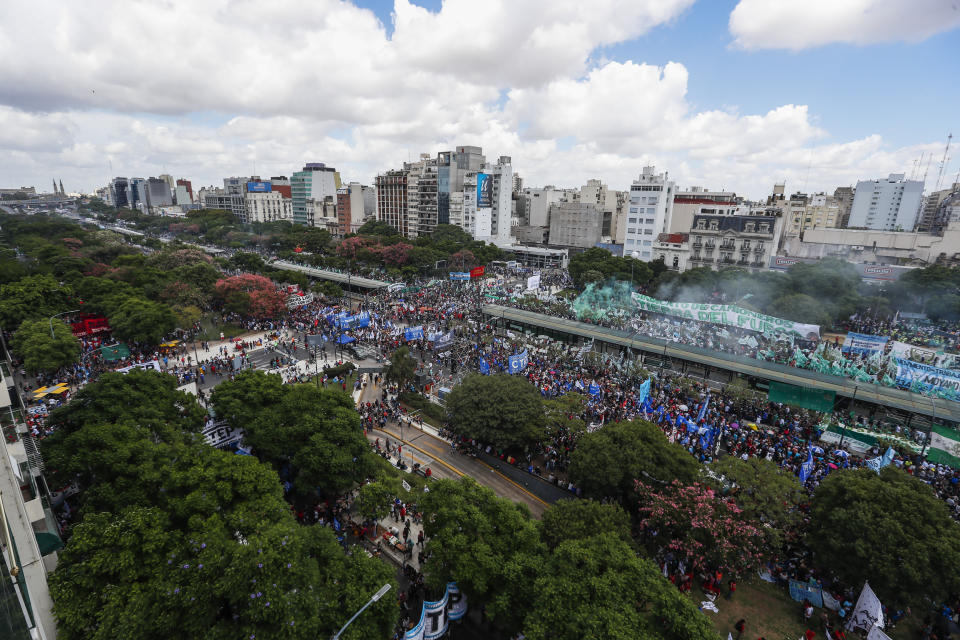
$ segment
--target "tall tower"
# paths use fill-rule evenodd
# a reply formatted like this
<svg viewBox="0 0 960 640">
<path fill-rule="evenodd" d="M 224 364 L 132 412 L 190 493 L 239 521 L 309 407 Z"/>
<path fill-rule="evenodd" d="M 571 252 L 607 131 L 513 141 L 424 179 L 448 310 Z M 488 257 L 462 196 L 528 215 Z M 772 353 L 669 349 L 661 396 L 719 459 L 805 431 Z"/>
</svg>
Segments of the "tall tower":
<svg viewBox="0 0 960 640">
<path fill-rule="evenodd" d="M 59 193 L 57 184 L 56 179 L 52 179 L 53 187 L 53 193 L 54 195 L 58 195 Z"/>
<path fill-rule="evenodd" d="M 65 193 L 62 181 L 62 178 L 59 182 L 60 195 L 63 197 L 65 196 Z"/>
</svg>

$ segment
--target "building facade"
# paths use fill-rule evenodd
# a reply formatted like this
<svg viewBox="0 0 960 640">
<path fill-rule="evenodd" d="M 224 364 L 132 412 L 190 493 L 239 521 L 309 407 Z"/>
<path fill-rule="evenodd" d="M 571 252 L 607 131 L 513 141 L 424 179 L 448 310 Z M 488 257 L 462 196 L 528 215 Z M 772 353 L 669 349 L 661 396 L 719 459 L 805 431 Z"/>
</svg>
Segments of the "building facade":
<svg viewBox="0 0 960 640">
<path fill-rule="evenodd" d="M 699 214 L 716 215 L 734 215 L 740 212 L 741 207 L 735 192 L 713 191 L 697 186 L 693 186 L 686 190 L 676 190 L 674 195 L 668 233 L 688 233 L 693 223 L 694 216 Z"/>
<path fill-rule="evenodd" d="M 646 166 L 637 180 L 632 183 L 627 208 L 625 231 L 623 239 L 624 255 L 631 255 L 633 251 L 638 251 L 641 260 L 651 260 L 653 255 L 653 242 L 660 234 L 668 231 L 672 214 L 675 184 L 669 180 L 667 173 L 655 174 L 655 166 Z"/>
<path fill-rule="evenodd" d="M 293 211 L 293 220 L 295 224 L 313 225 L 314 217 L 310 215 L 311 211 L 316 214 L 317 210 L 323 208 L 323 202 L 327 199 L 334 204 L 337 191 L 341 187 L 339 173 L 332 167 L 328 167 L 323 163 L 307 163 L 301 171 L 294 173 L 290 180 L 291 196 Z"/>
<path fill-rule="evenodd" d="M 594 247 L 601 242 L 604 214 L 600 206 L 594 203 L 574 202 L 558 202 L 550 206 L 550 219 L 548 243 L 553 246 L 588 248 Z"/>
<path fill-rule="evenodd" d="M 405 170 L 393 170 L 377 176 L 375 181 L 377 202 L 376 216 L 378 220 L 385 222 L 394 228 L 403 236 L 408 236 L 407 220 L 408 176 Z"/>
<path fill-rule="evenodd" d="M 726 215 L 696 215 L 690 233 L 690 250 L 689 267 L 699 267 L 703 266 L 719 269 L 726 267 L 737 267 L 755 270 L 766 268 L 770 257 L 776 252 L 782 218 L 772 216 Z"/>
<path fill-rule="evenodd" d="M 668 269 L 675 271 L 681 272 L 686 270 L 689 262 L 690 252 L 689 234 L 685 233 L 664 233 L 659 235 L 653 246 L 654 248 L 654 259 L 658 259 L 663 260 Z"/>
<path fill-rule="evenodd" d="M 850 214 L 848 226 L 854 228 L 894 231 L 913 231 L 916 226 L 922 202 L 923 181 L 906 180 L 904 174 L 890 174 L 886 180 L 861 181 L 857 183 Z"/>
<path fill-rule="evenodd" d="M 275 222 L 293 222 L 293 216 L 292 201 L 288 198 L 283 197 L 281 192 L 272 190 L 267 192 L 259 192 L 247 191 L 244 196 L 245 204 L 245 214 L 246 222 L 252 223 Z"/>
</svg>

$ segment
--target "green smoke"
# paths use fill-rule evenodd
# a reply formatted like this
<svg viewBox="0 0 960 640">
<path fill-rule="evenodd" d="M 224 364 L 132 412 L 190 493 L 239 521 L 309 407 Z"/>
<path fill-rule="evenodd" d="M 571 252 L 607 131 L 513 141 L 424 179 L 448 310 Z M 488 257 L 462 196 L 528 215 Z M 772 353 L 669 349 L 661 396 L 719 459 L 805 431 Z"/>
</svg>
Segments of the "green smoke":
<svg viewBox="0 0 960 640">
<path fill-rule="evenodd" d="M 611 279 L 603 283 L 593 282 L 589 283 L 584 291 L 573 301 L 571 306 L 578 318 L 600 320 L 615 316 L 629 315 L 633 313 L 635 307 L 631 297 L 632 289 L 629 283 Z"/>
</svg>

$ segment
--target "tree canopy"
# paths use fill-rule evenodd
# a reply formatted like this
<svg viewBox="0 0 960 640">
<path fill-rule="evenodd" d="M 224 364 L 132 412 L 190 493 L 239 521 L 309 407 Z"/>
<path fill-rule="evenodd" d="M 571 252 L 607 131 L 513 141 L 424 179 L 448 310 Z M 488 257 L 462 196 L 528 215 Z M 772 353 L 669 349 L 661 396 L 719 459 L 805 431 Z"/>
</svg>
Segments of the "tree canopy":
<svg viewBox="0 0 960 640">
<path fill-rule="evenodd" d="M 59 367 L 77 362 L 81 352 L 80 342 L 72 333 L 70 327 L 58 318 L 51 319 L 25 320 L 13 336 L 12 346 L 15 354 L 23 359 L 24 367 L 31 375 L 41 371 L 56 371 Z"/>
<path fill-rule="evenodd" d="M 522 447 L 538 441 L 544 436 L 545 417 L 542 399 L 536 388 L 522 377 L 504 374 L 490 375 L 470 374 L 452 390 L 446 400 L 450 429 L 455 433 L 492 444 L 499 448 Z"/>
<path fill-rule="evenodd" d="M 929 486 L 894 467 L 885 467 L 879 475 L 870 470 L 843 470 L 829 474 L 818 487 L 812 500 L 807 541 L 817 565 L 834 572 L 847 584 L 861 585 L 866 579 L 883 602 L 905 604 L 922 603 L 927 597 L 936 603 L 960 590 L 960 574 L 943 568 L 960 566 L 960 529 L 950 516 L 946 505 L 935 497 Z"/>
<path fill-rule="evenodd" d="M 699 464 L 681 448 L 670 443 L 662 431 L 650 422 L 639 420 L 607 424 L 603 428 L 582 437 L 571 457 L 569 475 L 574 484 L 582 489 L 585 496 L 598 499 L 612 498 L 626 506 L 633 495 L 635 480 L 669 482 L 676 479 L 684 483 L 692 482 L 699 474 Z"/>
</svg>

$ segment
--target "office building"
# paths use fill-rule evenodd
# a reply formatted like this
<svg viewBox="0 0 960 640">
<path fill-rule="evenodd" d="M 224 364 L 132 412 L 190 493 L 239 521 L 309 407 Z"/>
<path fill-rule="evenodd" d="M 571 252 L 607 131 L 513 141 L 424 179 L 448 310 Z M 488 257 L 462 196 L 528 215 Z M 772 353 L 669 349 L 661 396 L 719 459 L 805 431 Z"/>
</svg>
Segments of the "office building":
<svg viewBox="0 0 960 640">
<path fill-rule="evenodd" d="M 859 181 L 856 186 L 848 224 L 849 228 L 896 231 L 913 231 L 917 222 L 922 202 L 923 181 L 906 180 L 904 174 L 890 174 L 886 180 Z"/>
<path fill-rule="evenodd" d="M 165 207 L 173 205 L 173 199 L 171 190 L 168 180 L 152 177 L 146 180 L 143 184 L 143 191 L 144 201 L 148 210 L 161 207 Z"/>
<path fill-rule="evenodd" d="M 393 170 L 377 176 L 375 180 L 377 203 L 376 215 L 377 219 L 388 224 L 398 231 L 402 236 L 408 236 L 407 219 L 407 203 L 408 193 L 407 184 L 408 176 L 406 170 Z"/>
<path fill-rule="evenodd" d="M 844 228 L 848 226 L 850 213 L 854 197 L 854 187 L 838 187 L 834 192 L 833 196 L 839 208 L 836 227 Z"/>
<path fill-rule="evenodd" d="M 927 195 L 924 199 L 917 227 L 918 232 L 928 233 L 932 232 L 937 233 L 942 231 L 943 225 L 943 217 L 938 213 L 943 202 L 958 191 L 960 191 L 960 183 L 956 183 L 949 188 L 933 192 Z"/>
<path fill-rule="evenodd" d="M 339 173 L 332 167 L 328 167 L 323 163 L 307 163 L 301 171 L 295 172 L 291 178 L 291 193 L 294 223 L 312 226 L 314 218 L 319 212 L 322 218 L 324 201 L 328 199 L 335 209 L 335 201 L 337 190 L 341 187 Z"/>
<path fill-rule="evenodd" d="M 127 178 L 123 177 L 115 177 L 111 182 L 109 186 L 110 192 L 110 204 L 117 208 L 130 208 L 131 204 L 129 200 L 129 182 Z"/>
<path fill-rule="evenodd" d="M 623 237 L 624 255 L 631 255 L 633 251 L 638 251 L 641 260 L 652 260 L 654 239 L 669 229 L 672 212 L 675 186 L 674 182 L 670 181 L 667 173 L 655 174 L 653 166 L 646 166 L 637 180 L 632 183 L 627 208 L 625 231 Z"/>
<path fill-rule="evenodd" d="M 176 180 L 175 193 L 175 200 L 178 205 L 188 205 L 194 203 L 194 196 L 191 181 L 182 178 Z"/>
</svg>

